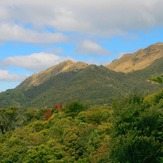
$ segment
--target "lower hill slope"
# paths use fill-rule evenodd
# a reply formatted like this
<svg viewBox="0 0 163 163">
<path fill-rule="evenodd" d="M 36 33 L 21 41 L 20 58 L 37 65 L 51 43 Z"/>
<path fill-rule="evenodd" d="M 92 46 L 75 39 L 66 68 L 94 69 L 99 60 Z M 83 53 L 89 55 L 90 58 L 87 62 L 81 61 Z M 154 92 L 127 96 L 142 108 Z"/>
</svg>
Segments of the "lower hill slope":
<svg viewBox="0 0 163 163">
<path fill-rule="evenodd" d="M 52 107 L 53 104 L 64 103 L 72 99 L 78 99 L 82 101 L 88 102 L 92 104 L 111 104 L 112 99 L 129 94 L 135 92 L 148 93 L 153 92 L 158 90 L 162 86 L 155 84 L 151 85 L 147 80 L 152 77 L 158 76 L 163 73 L 163 57 L 162 59 L 157 60 L 152 64 L 145 69 L 128 73 L 115 72 L 103 66 L 99 66 L 91 65 L 83 69 L 69 71 L 67 72 L 63 72 L 57 75 L 50 78 L 44 82 L 37 86 L 33 86 L 28 89 L 18 87 L 12 90 L 8 90 L 0 94 L 0 107 L 7 107 L 11 106 L 22 107 Z"/>
</svg>

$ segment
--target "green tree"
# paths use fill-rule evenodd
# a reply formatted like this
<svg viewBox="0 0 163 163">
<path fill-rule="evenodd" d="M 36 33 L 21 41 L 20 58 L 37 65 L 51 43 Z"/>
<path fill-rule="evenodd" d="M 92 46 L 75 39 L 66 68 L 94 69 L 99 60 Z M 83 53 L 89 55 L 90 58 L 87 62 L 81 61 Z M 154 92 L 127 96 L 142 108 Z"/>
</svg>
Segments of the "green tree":
<svg viewBox="0 0 163 163">
<path fill-rule="evenodd" d="M 158 107 L 162 99 L 158 100 L 158 105 L 148 105 L 144 102 L 144 98 L 134 95 L 126 99 L 114 103 L 113 106 L 115 110 L 115 115 L 113 122 L 113 131 L 111 135 L 110 157 L 112 162 L 116 163 L 120 162 L 121 163 L 159 163 L 163 154 L 162 147 L 163 138 L 161 135 L 163 134 L 161 129 L 162 129 L 163 120 L 162 107 Z"/>
<path fill-rule="evenodd" d="M 74 100 L 76 101 L 71 101 L 66 104 L 64 108 L 65 113 L 69 116 L 75 117 L 77 115 L 82 111 L 85 111 L 88 107 L 88 105 L 82 103 L 78 100 Z"/>
<path fill-rule="evenodd" d="M 0 125 L 1 133 L 4 134 L 8 131 L 9 131 L 15 128 L 15 126 L 17 118 L 18 112 L 17 113 L 18 109 L 14 108 L 10 108 L 8 109 L 0 109 Z"/>
<path fill-rule="evenodd" d="M 52 152 L 50 148 L 45 145 L 40 145 L 38 146 L 37 146 L 30 150 L 28 150 L 27 155 L 24 161 L 27 163 L 46 163 L 53 158 L 55 157 L 52 155 Z"/>
</svg>

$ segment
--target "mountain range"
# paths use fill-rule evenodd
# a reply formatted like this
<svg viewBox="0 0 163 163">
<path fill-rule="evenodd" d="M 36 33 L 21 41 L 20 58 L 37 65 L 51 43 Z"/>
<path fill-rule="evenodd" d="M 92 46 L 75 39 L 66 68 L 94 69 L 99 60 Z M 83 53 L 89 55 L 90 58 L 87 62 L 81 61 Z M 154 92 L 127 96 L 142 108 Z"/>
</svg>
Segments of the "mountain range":
<svg viewBox="0 0 163 163">
<path fill-rule="evenodd" d="M 144 49 L 141 49 L 136 52 L 132 54 L 125 54 L 120 58 L 105 66 L 90 65 L 86 63 L 80 62 L 74 62 L 70 60 L 67 60 L 59 64 L 33 75 L 29 77 L 18 86 L 14 89 L 8 90 L 4 92 L 0 93 L 0 107 L 9 107 L 13 106 L 18 107 L 51 107 L 55 104 L 61 103 L 65 103 L 70 100 L 78 99 L 92 104 L 110 104 L 114 99 L 136 92 L 147 94 L 158 90 L 162 87 L 158 84 L 150 83 L 148 80 L 149 78 L 158 76 L 163 74 L 163 43 L 156 43 Z"/>
</svg>

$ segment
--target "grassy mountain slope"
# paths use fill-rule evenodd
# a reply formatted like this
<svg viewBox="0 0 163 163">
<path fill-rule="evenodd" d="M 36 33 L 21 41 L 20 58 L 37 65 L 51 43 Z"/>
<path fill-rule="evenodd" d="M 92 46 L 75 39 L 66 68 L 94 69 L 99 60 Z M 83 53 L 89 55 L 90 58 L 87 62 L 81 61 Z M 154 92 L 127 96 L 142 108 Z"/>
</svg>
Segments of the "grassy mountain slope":
<svg viewBox="0 0 163 163">
<path fill-rule="evenodd" d="M 140 92 L 144 92 L 149 93 L 159 89 L 161 87 L 156 84 L 152 85 L 146 80 L 162 73 L 163 73 L 163 68 L 162 64 L 163 62 L 163 58 L 156 61 L 150 66 L 143 70 L 132 72 L 127 74 L 123 73 L 120 73 L 109 70 L 103 66 L 98 66 L 92 65 L 86 68 L 81 70 L 62 73 L 50 79 L 46 82 L 36 87 L 30 89 L 25 92 L 25 96 L 29 98 L 30 106 L 48 106 L 54 103 L 63 102 L 63 103 L 69 100 L 74 99 L 79 99 L 83 101 L 88 101 L 94 104 L 110 103 L 113 98 L 116 98 L 129 93 L 137 91 Z M 34 96 L 31 96 L 34 92 Z"/>
<path fill-rule="evenodd" d="M 74 62 L 70 60 L 65 60 L 67 61 L 61 62 L 61 63 L 47 69 L 31 76 L 28 78 L 18 86 L 18 88 L 23 89 L 28 89 L 33 86 L 37 86 L 43 83 L 53 77 L 63 72 L 67 72 L 69 71 L 82 69 L 87 67 L 88 65 L 88 64 L 81 62 Z"/>
<path fill-rule="evenodd" d="M 112 99 L 122 96 L 124 96 L 135 91 L 138 92 L 148 93 L 153 92 L 159 89 L 161 87 L 157 84 L 150 85 L 152 84 L 147 81 L 147 79 L 160 75 L 163 71 L 162 62 L 163 64 L 163 58 L 155 61 L 153 64 L 142 70 L 132 72 L 125 74 L 127 73 L 116 72 L 109 69 L 103 66 L 90 65 L 83 69 L 64 72 L 60 73 L 57 75 L 50 78 L 37 86 L 34 86 L 27 89 L 23 89 L 19 87 L 15 89 L 4 92 L 0 94 L 0 107 L 16 106 L 21 107 L 49 107 L 53 106 L 53 104 L 62 102 L 62 104 L 72 99 L 79 99 L 82 101 L 87 101 L 93 104 L 106 104 L 111 103 Z"/>
<path fill-rule="evenodd" d="M 163 43 L 157 43 L 155 44 L 150 46 L 144 49 L 141 49 L 136 52 L 132 54 L 127 54 L 123 55 L 120 59 L 114 60 L 113 62 L 106 66 L 108 68 L 118 72 L 129 72 L 137 70 L 140 70 L 145 68 L 151 65 L 154 61 L 159 59 L 163 57 Z"/>
<path fill-rule="evenodd" d="M 126 90 L 119 84 L 118 80 L 120 80 L 122 74 L 116 73 L 107 69 L 106 68 L 102 66 L 100 67 L 92 65 L 93 66 L 90 66 L 85 69 L 75 72 L 67 72 L 60 74 L 57 76 L 38 86 L 39 87 L 32 88 L 27 91 L 26 92 L 26 96 L 30 97 L 32 101 L 31 102 L 31 106 L 37 106 L 42 104 L 47 105 L 59 102 L 64 102 L 68 100 L 75 99 L 79 99 L 83 101 L 91 101 L 91 103 L 98 103 L 106 101 L 109 101 L 108 98 L 112 99 L 110 98 L 116 97 L 120 95 L 122 90 Z M 36 93 L 31 97 L 32 92 Z M 36 94 L 37 91 L 41 91 L 37 93 Z"/>
</svg>

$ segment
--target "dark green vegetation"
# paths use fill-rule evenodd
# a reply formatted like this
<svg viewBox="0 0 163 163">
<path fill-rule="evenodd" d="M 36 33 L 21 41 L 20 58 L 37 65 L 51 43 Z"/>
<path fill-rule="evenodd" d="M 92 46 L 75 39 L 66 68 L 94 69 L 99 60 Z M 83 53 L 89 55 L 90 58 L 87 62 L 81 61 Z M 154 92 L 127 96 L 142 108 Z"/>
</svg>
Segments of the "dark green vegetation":
<svg viewBox="0 0 163 163">
<path fill-rule="evenodd" d="M 110 148 L 111 148 L 110 152 L 111 160 L 115 163 L 119 162 L 124 163 L 128 162 L 129 163 L 161 163 L 163 160 L 163 91 L 154 95 L 151 95 L 145 98 L 133 95 L 130 98 L 119 101 L 113 105 L 114 111 L 115 109 L 114 116 L 115 118 L 113 122 L 113 131 L 111 135 Z"/>
<path fill-rule="evenodd" d="M 46 109 L 16 109 L 12 108 L 8 109 L 0 109 L 0 125 L 1 129 L 0 140 L 0 159 L 2 163 L 15 163 L 13 162 L 22 163 L 58 163 L 62 162 L 67 163 L 110 163 L 108 162 L 117 163 L 162 163 L 163 159 L 163 90 L 156 93 L 143 97 L 134 94 L 113 102 L 112 106 L 90 106 L 78 101 L 73 101 L 66 104 L 62 110 L 52 109 L 53 111 L 52 115 L 47 122 L 44 116 Z"/>
<path fill-rule="evenodd" d="M 111 104 L 112 99 L 118 98 L 129 94 L 133 92 L 142 92 L 148 94 L 159 90 L 161 87 L 160 85 L 154 83 L 151 87 L 151 83 L 146 79 L 152 78 L 156 76 L 160 76 L 163 71 L 163 57 L 155 62 L 145 69 L 128 73 L 115 72 L 103 66 L 99 66 L 91 65 L 83 69 L 78 70 L 74 70 L 67 72 L 63 72 L 47 80 L 40 85 L 31 87 L 27 89 L 24 87 L 18 87 L 15 89 L 4 92 L 0 94 L 0 107 L 4 108 L 9 107 L 25 107 L 23 108 L 30 107 L 35 108 L 42 107 L 52 107 L 56 103 L 61 103 L 59 102 L 65 103 L 72 99 L 79 99 L 82 101 L 86 101 L 91 104 Z"/>
<path fill-rule="evenodd" d="M 163 75 L 160 76 L 155 78 L 151 78 L 148 80 L 156 82 L 160 84 L 163 84 Z"/>
</svg>

